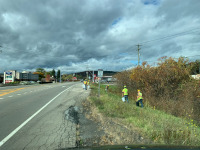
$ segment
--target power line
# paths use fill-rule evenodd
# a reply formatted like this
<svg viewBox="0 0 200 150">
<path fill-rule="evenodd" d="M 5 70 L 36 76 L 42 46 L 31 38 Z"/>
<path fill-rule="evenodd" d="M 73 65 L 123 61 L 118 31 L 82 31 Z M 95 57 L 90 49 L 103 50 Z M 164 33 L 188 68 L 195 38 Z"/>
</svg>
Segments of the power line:
<svg viewBox="0 0 200 150">
<path fill-rule="evenodd" d="M 2 53 L 2 50 L 0 50 L 0 53 Z M 2 47 L 0 44 L 0 49 Z"/>
<path fill-rule="evenodd" d="M 185 56 L 188 57 L 193 57 L 200 56 L 200 55 L 195 55 L 191 56 Z"/>
<path fill-rule="evenodd" d="M 178 33 L 171 35 L 167 35 L 169 36 L 162 37 L 155 39 L 142 42 L 139 44 L 143 44 L 152 42 L 162 40 L 164 40 L 177 37 L 180 36 L 186 35 L 191 33 L 192 30 L 193 32 L 200 29 L 200 28 L 196 28 L 194 29 L 193 29 L 186 31 Z"/>
<path fill-rule="evenodd" d="M 146 43 L 150 43 L 156 41 L 161 41 L 173 38 L 185 35 L 189 34 L 193 34 L 194 32 L 194 31 L 199 30 L 200 28 L 196 28 L 182 32 L 171 35 L 166 36 L 155 39 L 142 42 L 140 42 L 141 45 L 142 43 L 144 47 L 147 47 Z M 126 50 L 130 50 L 135 47 L 132 45 L 127 48 L 126 49 Z M 163 44 L 161 43 L 156 43 L 159 44 Z M 199 33 L 197 32 L 195 32 L 195 33 Z"/>
<path fill-rule="evenodd" d="M 139 47 L 143 45 L 138 45 L 140 44 L 136 45 L 138 47 L 137 52 L 138 50 L 138 67 L 140 63 L 140 53 L 139 52 L 141 48 Z"/>
</svg>

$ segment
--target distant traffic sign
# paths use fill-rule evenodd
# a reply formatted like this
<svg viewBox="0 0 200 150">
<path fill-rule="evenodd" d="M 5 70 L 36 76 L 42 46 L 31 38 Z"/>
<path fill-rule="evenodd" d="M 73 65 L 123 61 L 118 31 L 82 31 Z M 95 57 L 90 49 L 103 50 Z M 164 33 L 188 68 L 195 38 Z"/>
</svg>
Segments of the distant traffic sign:
<svg viewBox="0 0 200 150">
<path fill-rule="evenodd" d="M 103 77 L 103 69 L 98 69 L 98 77 Z"/>
</svg>

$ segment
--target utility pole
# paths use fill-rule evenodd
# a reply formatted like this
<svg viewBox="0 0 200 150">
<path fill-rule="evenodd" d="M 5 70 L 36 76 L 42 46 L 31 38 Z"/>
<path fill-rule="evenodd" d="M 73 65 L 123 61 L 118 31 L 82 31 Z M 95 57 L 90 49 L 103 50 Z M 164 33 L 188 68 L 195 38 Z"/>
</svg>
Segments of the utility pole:
<svg viewBox="0 0 200 150">
<path fill-rule="evenodd" d="M 0 50 L 0 53 L 2 53 L 2 50 Z M 0 47 L 1 48 L 2 48 L 1 44 Z"/>
<path fill-rule="evenodd" d="M 98 69 L 98 76 L 99 82 L 98 80 L 99 84 L 98 93 L 98 97 L 100 97 L 100 85 L 101 79 L 103 76 L 103 69 Z"/>
<path fill-rule="evenodd" d="M 139 47 L 143 45 L 138 45 L 140 44 L 136 45 L 138 48 L 137 52 L 138 50 L 138 67 L 140 63 L 140 53 L 139 52 L 141 48 Z"/>
<path fill-rule="evenodd" d="M 61 70 L 60 72 L 60 84 L 61 82 Z"/>
<path fill-rule="evenodd" d="M 93 84 L 94 82 L 94 69 L 93 71 Z"/>
<path fill-rule="evenodd" d="M 87 64 L 86 68 L 86 72 L 87 78 L 88 79 L 89 68 Z"/>
</svg>

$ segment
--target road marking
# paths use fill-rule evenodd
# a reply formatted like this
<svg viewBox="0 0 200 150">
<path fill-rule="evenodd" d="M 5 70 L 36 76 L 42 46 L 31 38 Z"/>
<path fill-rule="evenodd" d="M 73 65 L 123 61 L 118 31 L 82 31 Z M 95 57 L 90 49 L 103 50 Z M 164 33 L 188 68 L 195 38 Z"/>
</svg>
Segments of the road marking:
<svg viewBox="0 0 200 150">
<path fill-rule="evenodd" d="M 9 91 L 13 89 L 7 89 L 5 90 L 0 90 L 1 91 Z"/>
<path fill-rule="evenodd" d="M 0 142 L 0 147 L 6 142 L 13 136 L 23 127 L 30 121 L 38 114 L 45 108 L 53 101 L 63 93 L 72 87 L 75 86 L 74 84 L 73 86 L 71 86 L 68 88 L 64 90 L 57 95 L 47 103 L 41 108 L 30 117 L 19 126 L 14 130 L 7 136 L 1 141 Z"/>
<path fill-rule="evenodd" d="M 22 94 L 18 94 L 16 95 L 20 95 Z"/>
<path fill-rule="evenodd" d="M 12 96 L 7 96 L 10 97 L 14 97 Z"/>
<path fill-rule="evenodd" d="M 3 96 L 17 91 L 24 89 L 25 88 L 13 88 L 15 89 L 2 90 L 0 90 L 0 92 L 3 91 L 2 95 L 1 93 L 0 96 Z"/>
<path fill-rule="evenodd" d="M 5 98 L 0 98 L 0 99 L 4 99 Z"/>
</svg>

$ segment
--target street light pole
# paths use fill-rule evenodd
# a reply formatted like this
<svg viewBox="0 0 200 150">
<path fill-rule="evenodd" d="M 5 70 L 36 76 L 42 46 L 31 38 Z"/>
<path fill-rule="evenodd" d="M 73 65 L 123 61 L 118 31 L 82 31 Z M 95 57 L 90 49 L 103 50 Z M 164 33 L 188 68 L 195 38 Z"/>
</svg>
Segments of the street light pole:
<svg viewBox="0 0 200 150">
<path fill-rule="evenodd" d="M 93 71 L 93 83 L 94 81 L 94 69 Z"/>
<path fill-rule="evenodd" d="M 100 97 L 100 83 L 101 79 L 103 76 L 103 69 L 98 69 L 98 74 L 99 84 L 98 93 L 98 97 Z"/>
<path fill-rule="evenodd" d="M 98 97 L 100 97 L 100 81 L 101 81 L 99 76 L 99 84 L 98 93 Z"/>
<path fill-rule="evenodd" d="M 0 48 L 0 53 L 2 53 L 2 50 Z M 1 44 L 0 47 L 1 48 L 2 48 Z"/>
<path fill-rule="evenodd" d="M 61 70 L 60 72 L 60 84 L 61 82 Z"/>
<path fill-rule="evenodd" d="M 136 45 L 138 48 L 137 52 L 138 50 L 138 67 L 140 64 L 140 53 L 139 52 L 141 48 L 139 47 L 143 45 L 138 45 L 140 44 Z"/>
</svg>

